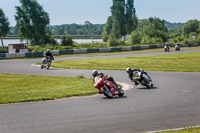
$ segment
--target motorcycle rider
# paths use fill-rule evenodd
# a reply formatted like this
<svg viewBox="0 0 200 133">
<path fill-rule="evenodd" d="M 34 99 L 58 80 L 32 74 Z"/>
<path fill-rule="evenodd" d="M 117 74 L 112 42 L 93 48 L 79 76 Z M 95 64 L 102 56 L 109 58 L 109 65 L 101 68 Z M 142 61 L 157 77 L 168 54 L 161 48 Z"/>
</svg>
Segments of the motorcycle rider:
<svg viewBox="0 0 200 133">
<path fill-rule="evenodd" d="M 48 50 L 44 53 L 44 57 L 45 57 L 49 56 L 51 60 L 54 60 L 54 58 L 50 50 L 51 49 L 46 49 Z"/>
<path fill-rule="evenodd" d="M 107 75 L 101 72 L 98 72 L 98 70 L 93 70 L 92 72 L 93 80 L 94 82 L 95 77 L 99 76 L 106 79 L 107 80 L 112 82 L 117 88 L 118 90 L 120 88 L 114 80 L 113 77 Z M 100 93 L 100 92 L 99 91 L 99 93 Z"/>
<path fill-rule="evenodd" d="M 130 78 L 132 82 L 134 82 L 137 87 L 138 83 L 139 82 L 135 82 L 137 81 L 133 79 L 133 73 L 134 71 L 138 71 L 141 72 L 141 78 L 143 74 L 146 74 L 150 80 L 151 82 L 151 79 L 148 75 L 146 71 L 139 69 L 135 69 L 137 68 L 132 69 L 128 67 L 126 70 L 126 71 L 129 75 L 129 79 Z"/>
<path fill-rule="evenodd" d="M 50 50 L 51 49 L 47 49 L 47 51 L 45 52 L 43 56 L 45 57 L 43 60 L 43 64 L 45 61 L 45 59 L 49 56 L 50 57 L 50 61 L 54 60 L 54 58 Z"/>
<path fill-rule="evenodd" d="M 180 44 L 178 42 L 175 46 L 175 51 L 180 51 Z"/>
<path fill-rule="evenodd" d="M 170 46 L 167 42 L 164 47 L 165 51 L 165 52 L 169 52 L 170 50 Z"/>
</svg>

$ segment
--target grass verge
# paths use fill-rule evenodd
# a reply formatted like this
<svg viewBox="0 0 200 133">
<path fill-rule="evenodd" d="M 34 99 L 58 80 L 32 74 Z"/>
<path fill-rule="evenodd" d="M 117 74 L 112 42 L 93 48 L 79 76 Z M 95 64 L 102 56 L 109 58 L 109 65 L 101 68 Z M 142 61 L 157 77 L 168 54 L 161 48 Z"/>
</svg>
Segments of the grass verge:
<svg viewBox="0 0 200 133">
<path fill-rule="evenodd" d="M 172 54 L 164 55 L 144 56 L 138 57 L 118 58 L 97 59 L 84 60 L 80 60 L 62 61 L 56 61 L 52 63 L 52 67 L 70 69 L 89 69 L 110 70 L 124 70 L 128 67 L 135 68 L 139 68 L 143 69 L 147 71 L 171 71 L 192 72 L 200 72 L 200 53 L 198 52 L 196 53 L 188 53 Z"/>
<path fill-rule="evenodd" d="M 193 128 L 186 128 L 182 130 L 172 131 L 160 132 L 156 132 L 159 133 L 200 133 L 200 127 L 195 127 Z"/>
<path fill-rule="evenodd" d="M 61 77 L 45 76 L 25 75 L 5 74 L 0 74 L 0 104 L 12 103 L 21 102 L 37 101 L 46 100 L 50 100 L 68 97 L 76 96 L 80 96 L 91 95 L 97 93 L 97 91 L 93 86 L 93 84 L 92 79 L 88 79 L 81 76 L 73 78 L 71 77 Z"/>
</svg>

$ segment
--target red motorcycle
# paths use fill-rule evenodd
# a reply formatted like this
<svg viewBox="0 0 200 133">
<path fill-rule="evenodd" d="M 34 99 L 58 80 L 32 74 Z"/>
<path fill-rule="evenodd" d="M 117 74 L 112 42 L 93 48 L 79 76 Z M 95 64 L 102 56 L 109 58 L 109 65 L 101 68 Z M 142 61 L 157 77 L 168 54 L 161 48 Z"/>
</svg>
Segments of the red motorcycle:
<svg viewBox="0 0 200 133">
<path fill-rule="evenodd" d="M 113 98 L 113 96 L 118 95 L 120 97 L 122 97 L 124 95 L 124 91 L 119 87 L 118 89 L 111 81 L 108 81 L 107 79 L 100 76 L 98 76 L 94 78 L 94 87 L 98 89 L 100 93 L 102 93 L 108 98 Z"/>
</svg>

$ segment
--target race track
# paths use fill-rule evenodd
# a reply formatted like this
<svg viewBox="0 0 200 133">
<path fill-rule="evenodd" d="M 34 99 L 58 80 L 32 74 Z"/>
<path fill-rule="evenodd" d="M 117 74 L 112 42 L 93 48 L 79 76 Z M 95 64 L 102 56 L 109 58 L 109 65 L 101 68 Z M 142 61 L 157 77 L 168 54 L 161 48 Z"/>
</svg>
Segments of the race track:
<svg viewBox="0 0 200 133">
<path fill-rule="evenodd" d="M 155 87 L 152 89 L 148 89 L 140 86 L 134 87 L 128 78 L 128 76 L 125 71 L 119 71 L 101 70 L 105 73 L 114 77 L 116 81 L 126 83 L 130 85 L 132 89 L 125 91 L 125 96 L 121 98 L 108 99 L 101 95 L 82 97 L 68 98 L 64 99 L 36 102 L 9 104 L 0 105 L 0 133 L 81 133 L 103 133 L 107 132 L 118 133 L 133 133 L 186 127 L 191 126 L 200 125 L 200 73 L 184 72 L 147 72 L 152 77 Z M 91 78 L 91 70 L 71 70 L 50 68 L 50 70 L 41 70 L 38 66 L 31 65 L 37 62 L 41 62 L 41 59 L 29 59 L 24 60 L 0 60 L 0 73 L 26 74 L 35 75 L 60 76 L 78 76 L 83 75 L 86 77 Z M 90 56 L 72 56 L 55 58 L 57 60 L 88 59 L 126 57 L 152 55 L 163 54 L 167 54 L 162 52 L 157 53 L 129 54 L 121 54 L 105 56 Z M 200 50 L 189 50 L 187 51 L 180 51 L 183 52 L 200 52 Z M 176 52 L 170 52 L 169 54 L 176 54 Z"/>
</svg>

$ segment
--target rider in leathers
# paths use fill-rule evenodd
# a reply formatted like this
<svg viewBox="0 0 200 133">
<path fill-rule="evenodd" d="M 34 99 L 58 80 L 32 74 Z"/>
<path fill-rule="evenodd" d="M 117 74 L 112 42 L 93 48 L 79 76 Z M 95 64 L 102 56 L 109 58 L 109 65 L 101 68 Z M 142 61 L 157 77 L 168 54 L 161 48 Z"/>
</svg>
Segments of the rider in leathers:
<svg viewBox="0 0 200 133">
<path fill-rule="evenodd" d="M 54 60 L 54 58 L 50 50 L 51 49 L 46 49 L 48 50 L 44 53 L 44 57 L 45 57 L 49 56 L 51 60 Z"/>
<path fill-rule="evenodd" d="M 117 89 L 120 88 L 114 80 L 113 77 L 111 77 L 101 72 L 96 71 L 98 70 L 93 70 L 92 72 L 93 80 L 94 82 L 95 77 L 99 76 L 106 79 L 107 80 L 112 82 L 117 88 Z M 101 93 L 100 90 L 99 93 Z"/>
<path fill-rule="evenodd" d="M 50 50 L 51 49 L 47 49 L 47 50 L 44 54 L 43 56 L 45 57 L 43 60 L 43 64 L 49 55 L 50 58 L 50 64 L 53 59 L 54 61 L 54 58 Z"/>
<path fill-rule="evenodd" d="M 135 69 L 137 68 L 132 69 L 128 67 L 126 70 L 126 71 L 129 75 L 129 79 L 130 78 L 132 82 L 134 82 L 137 87 L 138 83 L 139 82 L 136 82 L 133 78 L 133 73 L 134 71 L 138 71 L 141 72 L 141 78 L 143 74 L 146 74 L 150 80 L 151 82 L 151 78 L 148 76 L 147 72 L 140 69 Z"/>
</svg>

